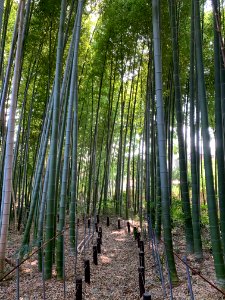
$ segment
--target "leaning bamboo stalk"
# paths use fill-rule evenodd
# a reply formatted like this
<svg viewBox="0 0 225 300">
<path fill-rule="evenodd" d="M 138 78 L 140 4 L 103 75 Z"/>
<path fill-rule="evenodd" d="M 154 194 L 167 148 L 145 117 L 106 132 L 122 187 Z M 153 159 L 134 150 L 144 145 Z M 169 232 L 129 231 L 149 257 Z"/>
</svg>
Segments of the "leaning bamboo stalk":
<svg viewBox="0 0 225 300">
<path fill-rule="evenodd" d="M 1 226 L 0 247 L 0 277 L 4 272 L 4 266 L 6 250 L 7 242 L 7 237 L 9 222 L 10 210 L 12 190 L 12 174 L 13 156 L 13 152 L 15 129 L 15 120 L 17 101 L 19 85 L 19 72 L 21 65 L 22 39 L 23 17 L 25 1 L 21 0 L 19 6 L 20 15 L 19 20 L 20 18 L 18 33 L 18 39 L 16 55 L 14 73 L 12 87 L 12 94 L 9 113 L 8 129 L 6 143 L 6 151 L 4 169 L 4 178 L 2 196 L 3 201 L 2 203 L 3 207 L 2 222 Z"/>
<path fill-rule="evenodd" d="M 170 212 L 169 201 L 168 178 L 168 174 L 166 156 L 166 142 L 164 114 L 163 99 L 162 71 L 161 43 L 160 36 L 160 8 L 158 0 L 152 0 L 152 13 L 153 35 L 154 56 L 155 70 L 155 91 L 156 95 L 157 117 L 157 127 L 159 156 L 160 168 L 160 172 L 162 199 L 162 215 L 164 234 L 166 254 L 167 257 L 170 275 L 173 283 L 178 283 L 178 278 L 175 263 L 173 252 L 173 248 L 171 226 Z"/>
<path fill-rule="evenodd" d="M 18 11 L 14 27 L 14 31 L 12 39 L 11 45 L 6 72 L 5 76 L 4 81 L 3 87 L 1 93 L 0 112 L 0 119 L 3 124 L 4 121 L 4 112 L 6 99 L 8 91 L 8 87 L 10 82 L 11 69 L 12 69 L 14 54 L 15 47 L 17 39 L 18 30 L 20 15 L 18 9 Z M 21 32 L 20 35 L 22 34 Z"/>
<path fill-rule="evenodd" d="M 49 178 L 47 196 L 47 201 L 46 224 L 46 240 L 51 240 L 54 235 L 55 202 L 56 190 L 56 184 L 55 176 L 57 160 L 58 129 L 60 105 L 60 93 L 61 83 L 63 52 L 63 42 L 64 26 L 66 11 L 66 0 L 61 0 L 61 9 L 59 30 L 58 37 L 57 55 L 56 64 L 56 70 L 54 86 L 53 105 L 53 113 L 52 124 L 51 137 L 49 157 Z M 46 248 L 45 261 L 45 278 L 47 279 L 51 278 L 52 274 L 53 256 L 53 241 L 48 244 Z"/>
<path fill-rule="evenodd" d="M 79 47 L 80 35 L 81 29 L 82 15 L 84 0 L 80 0 L 78 4 L 77 17 L 77 21 L 76 28 L 77 26 L 74 53 L 74 65 L 75 69 L 74 80 L 71 79 L 71 84 L 74 84 L 74 88 L 73 93 L 75 101 L 74 105 L 73 128 L 73 133 L 72 137 L 73 139 L 72 164 L 71 173 L 72 171 L 71 182 L 71 192 L 70 215 L 70 245 L 73 250 L 76 244 L 75 237 L 75 229 L 76 207 L 76 202 L 77 180 L 77 150 L 78 128 L 78 74 L 78 57 Z"/>
</svg>

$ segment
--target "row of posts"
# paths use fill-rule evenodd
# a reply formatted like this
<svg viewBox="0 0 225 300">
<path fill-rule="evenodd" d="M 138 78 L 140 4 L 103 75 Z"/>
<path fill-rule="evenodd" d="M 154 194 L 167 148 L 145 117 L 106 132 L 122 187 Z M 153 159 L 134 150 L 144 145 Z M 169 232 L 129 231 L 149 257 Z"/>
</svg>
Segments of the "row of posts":
<svg viewBox="0 0 225 300">
<path fill-rule="evenodd" d="M 98 235 L 97 239 L 96 240 L 96 245 L 93 246 L 93 261 L 94 265 L 98 265 L 98 254 L 101 254 L 102 236 L 102 227 L 99 227 L 99 216 L 97 215 L 96 217 L 95 230 Z M 76 280 L 76 300 L 82 300 L 82 277 L 77 277 Z M 90 284 L 90 260 L 85 260 L 84 263 L 84 275 L 85 283 Z M 88 221 L 88 227 L 90 230 L 91 223 L 89 218 Z M 107 217 L 107 226 L 109 226 L 109 217 Z"/>
<path fill-rule="evenodd" d="M 137 245 L 139 249 L 139 264 L 138 271 L 139 279 L 139 283 L 140 297 L 144 297 L 141 299 L 146 300 L 151 300 L 151 294 L 147 292 L 145 292 L 145 257 L 144 246 L 144 242 L 145 241 L 141 240 L 141 234 L 138 230 L 137 227 L 133 227 L 133 231 L 134 237 L 137 242 Z M 131 223 L 127 222 L 128 233 L 130 233 L 130 224 Z"/>
<path fill-rule="evenodd" d="M 145 291 L 145 263 L 144 242 L 141 238 L 141 234 L 138 231 L 137 227 L 133 227 L 133 231 L 134 237 L 137 242 L 139 250 L 139 265 L 138 269 L 139 277 L 139 281 L 140 297 L 143 296 L 143 300 L 151 300 L 151 295 Z M 102 236 L 102 227 L 99 227 L 99 216 L 97 215 L 95 226 L 95 230 L 98 235 L 96 241 L 96 245 L 93 246 L 93 261 L 94 265 L 98 265 L 98 254 L 101 254 Z M 82 277 L 76 277 L 76 300 L 82 300 Z M 85 283 L 90 284 L 90 260 L 86 259 L 88 260 L 84 260 L 84 267 Z M 16 299 L 20 299 L 19 292 L 19 268 L 17 268 L 17 295 Z M 44 276 L 43 280 L 44 300 L 45 298 L 45 287 Z M 121 230 L 121 223 L 119 218 L 118 221 L 118 229 Z M 131 227 L 129 222 L 127 222 L 128 233 L 130 233 L 130 227 Z M 89 218 L 88 221 L 88 227 L 90 230 L 91 223 Z M 109 225 L 109 217 L 107 217 L 107 228 Z M 42 257 L 42 265 L 44 269 L 43 261 Z M 64 290 L 64 299 L 65 297 L 65 288 Z M 43 269 L 41 274 L 44 274 Z M 17 262 L 19 266 L 19 259 Z"/>
</svg>

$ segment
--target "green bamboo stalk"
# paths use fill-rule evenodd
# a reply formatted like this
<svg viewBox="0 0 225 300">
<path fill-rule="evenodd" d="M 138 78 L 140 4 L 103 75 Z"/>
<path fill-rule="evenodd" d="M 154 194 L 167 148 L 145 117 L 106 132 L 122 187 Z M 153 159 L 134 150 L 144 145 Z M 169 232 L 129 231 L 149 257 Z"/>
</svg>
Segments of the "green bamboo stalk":
<svg viewBox="0 0 225 300">
<path fill-rule="evenodd" d="M 46 241 L 52 240 L 46 245 L 45 264 L 45 278 L 50 279 L 52 275 L 53 255 L 54 251 L 53 246 L 54 227 L 55 209 L 55 199 L 56 183 L 55 179 L 57 158 L 58 131 L 59 118 L 60 100 L 60 93 L 61 81 L 62 69 L 63 47 L 63 38 L 64 24 L 66 12 L 66 0 L 61 0 L 61 9 L 59 30 L 58 37 L 57 55 L 56 64 L 56 72 L 54 85 L 53 106 L 53 112 L 52 127 L 50 148 L 49 159 L 50 157 L 49 166 L 49 176 L 47 198 L 47 203 L 46 226 Z"/>
<path fill-rule="evenodd" d="M 216 16 L 214 16 L 214 62 L 215 68 L 214 72 L 215 80 L 215 118 L 216 128 L 215 132 L 216 146 L 216 157 L 218 172 L 218 187 L 219 197 L 220 219 L 220 227 L 222 239 L 223 252 L 225 256 L 225 202 L 224 204 L 225 186 L 224 184 L 225 180 L 225 170 L 224 159 L 223 136 L 222 112 L 221 95 L 221 76 L 220 72 L 221 64 L 220 53 L 220 49 L 219 34 L 217 30 L 216 20 Z M 214 9 L 218 10 L 218 1 L 214 0 Z"/>
<path fill-rule="evenodd" d="M 179 61 L 178 42 L 178 38 L 176 16 L 176 8 L 174 0 L 169 0 L 170 19 L 173 51 L 173 75 L 174 79 L 175 99 L 175 103 L 177 124 L 177 128 L 179 151 L 179 157 L 180 177 L 181 195 L 182 205 L 184 216 L 184 220 L 187 252 L 192 253 L 194 252 L 193 234 L 191 212 L 188 184 L 187 173 L 187 165 L 185 151 L 185 146 L 183 132 L 183 116 L 181 98 L 181 85 L 180 78 Z"/>
<path fill-rule="evenodd" d="M 75 253 L 76 238 L 75 233 L 76 208 L 77 198 L 76 200 L 77 190 L 77 156 L 78 134 L 78 62 L 79 46 L 81 29 L 84 0 L 79 0 L 78 5 L 77 13 L 75 46 L 74 47 L 74 56 L 73 69 L 74 75 L 72 75 L 71 84 L 74 86 L 71 97 L 73 97 L 74 101 L 73 129 L 73 135 L 72 133 L 73 143 L 72 152 L 71 183 L 71 198 L 69 212 L 70 210 L 70 246 L 73 252 Z"/>
<path fill-rule="evenodd" d="M 178 278 L 174 259 L 173 250 L 172 236 L 171 229 L 170 206 L 169 199 L 168 180 L 168 176 L 166 156 L 166 144 L 165 133 L 164 112 L 163 108 L 162 85 L 162 65 L 160 45 L 160 25 L 159 21 L 160 17 L 160 11 L 159 2 L 156 0 L 152 0 L 152 12 L 153 34 L 154 55 L 155 69 L 155 82 L 156 92 L 157 114 L 158 145 L 159 156 L 160 170 L 161 189 L 162 209 L 162 216 L 164 239 L 165 247 L 167 258 L 170 275 L 172 283 L 175 284 L 178 282 Z"/>
<path fill-rule="evenodd" d="M 196 56 L 196 62 L 198 81 L 198 93 L 201 100 L 200 103 L 201 120 L 202 128 L 203 143 L 204 157 L 204 162 L 206 181 L 207 198 L 209 219 L 211 240 L 216 276 L 219 285 L 225 288 L 225 269 L 221 244 L 219 228 L 217 210 L 213 178 L 212 163 L 211 157 L 210 142 L 209 127 L 207 105 L 206 91 L 205 87 L 204 70 L 203 60 L 202 45 L 202 38 L 200 24 L 200 5 L 199 0 L 194 0 L 195 18 L 195 34 Z"/>
<path fill-rule="evenodd" d="M 15 129 L 15 122 L 17 99 L 18 95 L 19 83 L 19 72 L 21 65 L 22 39 L 23 17 L 25 1 L 21 0 L 18 8 L 19 14 L 19 18 L 18 41 L 15 62 L 14 74 L 13 79 L 12 88 L 12 92 L 9 115 L 7 136 L 6 143 L 6 149 L 4 169 L 4 180 L 3 184 L 2 197 L 3 201 L 2 203 L 3 209 L 1 217 L 1 224 L 0 245 L 0 278 L 4 272 L 5 259 L 7 242 L 7 238 L 9 222 L 10 208 L 11 204 L 12 188 L 12 175 L 13 153 L 13 149 Z"/>
<path fill-rule="evenodd" d="M 194 41 L 194 4 L 192 1 L 192 7 L 191 30 L 191 42 L 190 46 L 191 50 L 190 61 L 190 81 L 189 85 L 190 93 L 190 130 L 191 152 L 191 171 L 192 193 L 192 217 L 193 229 L 194 245 L 194 249 L 195 255 L 197 259 L 203 259 L 202 246 L 201 236 L 200 221 L 200 204 L 198 184 L 197 163 L 197 158 L 195 138 L 196 134 L 195 115 L 194 110 L 195 112 L 195 85 L 194 87 L 195 79 L 195 56 L 194 52 L 195 48 Z"/>
</svg>

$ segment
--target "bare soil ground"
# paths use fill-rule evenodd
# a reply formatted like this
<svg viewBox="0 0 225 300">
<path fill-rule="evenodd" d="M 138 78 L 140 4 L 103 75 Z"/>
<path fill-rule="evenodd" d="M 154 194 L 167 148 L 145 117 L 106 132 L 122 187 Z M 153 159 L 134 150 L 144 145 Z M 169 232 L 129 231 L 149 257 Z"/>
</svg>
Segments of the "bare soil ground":
<svg viewBox="0 0 225 300">
<path fill-rule="evenodd" d="M 91 271 L 91 284 L 83 284 L 83 299 L 96 300 L 100 299 L 107 300 L 116 300 L 121 299 L 131 300 L 140 299 L 138 277 L 139 255 L 139 250 L 133 234 L 128 234 L 126 226 L 126 222 L 122 222 L 122 229 L 117 230 L 117 218 L 110 219 L 110 227 L 106 226 L 106 218 L 102 218 L 100 223 L 103 233 L 101 254 L 98 255 L 98 266 L 93 264 L 92 251 L 92 247 L 96 240 L 97 235 L 94 233 L 93 239 L 90 240 L 89 245 L 82 254 L 78 254 L 77 263 L 76 274 L 84 277 L 84 272 L 83 263 L 84 259 L 90 259 Z M 75 257 L 70 252 L 68 244 L 68 231 L 65 232 L 65 274 L 66 278 L 65 283 L 56 279 L 56 272 L 54 270 L 52 279 L 45 282 L 45 287 L 46 299 L 66 299 L 75 299 Z M 146 291 L 150 292 L 153 300 L 170 299 L 169 287 L 166 269 L 166 262 L 163 253 L 163 244 L 159 245 L 160 255 L 164 271 L 165 284 L 166 288 L 166 297 L 164 294 L 158 273 L 157 273 L 153 257 L 151 245 L 146 238 L 145 243 L 145 261 L 146 269 L 145 273 L 146 279 L 145 287 Z M 33 257 L 24 263 L 20 271 L 20 299 L 43 299 L 43 286 L 42 275 L 38 272 L 37 263 L 37 253 Z M 196 274 L 191 274 L 194 294 L 196 300 L 213 300 L 225 299 L 222 294 L 218 292 Z M 190 299 L 188 288 L 186 271 L 185 267 L 180 261 L 176 259 L 177 266 L 180 282 L 178 286 L 173 288 L 173 299 L 182 300 Z M 199 271 L 209 280 L 215 283 L 215 279 L 212 256 L 209 251 L 204 253 L 204 261 L 200 264 L 195 262 L 194 257 L 188 256 L 188 263 Z M 0 299 L 10 300 L 16 298 L 16 275 L 14 271 L 3 283 L 0 283 Z M 184 244 L 181 237 L 181 233 L 178 229 L 175 234 L 175 249 L 181 258 L 184 251 Z M 8 257 L 10 257 L 19 245 L 21 237 L 11 234 Z M 84 226 L 80 223 L 78 236 L 79 244 L 84 237 Z"/>
</svg>

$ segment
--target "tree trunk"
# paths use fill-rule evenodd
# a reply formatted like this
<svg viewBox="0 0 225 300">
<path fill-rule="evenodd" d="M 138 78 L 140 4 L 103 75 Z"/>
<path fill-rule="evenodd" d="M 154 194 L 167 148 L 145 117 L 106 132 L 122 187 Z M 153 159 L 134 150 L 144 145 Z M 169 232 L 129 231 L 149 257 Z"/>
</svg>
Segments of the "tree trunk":
<svg viewBox="0 0 225 300">
<path fill-rule="evenodd" d="M 16 108 L 17 104 L 17 100 L 19 85 L 19 73 L 21 65 L 22 39 L 23 19 L 25 1 L 21 0 L 18 7 L 20 14 L 19 20 L 18 39 L 16 54 L 14 73 L 12 87 L 12 92 L 9 115 L 7 136 L 6 143 L 5 161 L 4 170 L 4 178 L 3 185 L 2 198 L 3 212 L 1 217 L 2 221 L 1 225 L 0 246 L 0 277 L 3 275 L 4 271 L 5 253 L 6 255 L 7 238 L 9 222 L 10 208 L 11 204 L 12 188 L 12 180 L 13 150 L 14 144 L 15 124 Z"/>
<path fill-rule="evenodd" d="M 211 155 L 210 146 L 210 141 L 209 128 L 208 115 L 206 93 L 204 75 L 203 57 L 202 48 L 202 38 L 200 24 L 200 5 L 199 0 L 194 0 L 195 16 L 195 34 L 196 56 L 196 61 L 198 81 L 198 90 L 199 98 L 201 99 L 200 104 L 201 119 L 203 140 L 204 160 L 206 182 L 207 198 L 209 219 L 210 231 L 214 263 L 216 273 L 216 277 L 219 285 L 225 288 L 225 269 L 221 244 L 219 228 L 216 202 L 214 186 L 213 176 Z"/>
<path fill-rule="evenodd" d="M 169 199 L 168 180 L 168 176 L 166 154 L 166 141 L 164 115 L 163 103 L 162 88 L 162 65 L 160 45 L 160 25 L 159 21 L 160 17 L 160 11 L 159 2 L 156 0 L 152 0 L 152 12 L 153 34 L 154 55 L 155 69 L 155 81 L 156 93 L 157 115 L 158 144 L 159 157 L 160 169 L 161 191 L 162 207 L 162 218 L 164 234 L 164 241 L 170 275 L 172 283 L 175 284 L 178 282 L 178 278 L 174 259 L 173 250 L 172 236 L 171 229 L 170 206 Z"/>
</svg>

